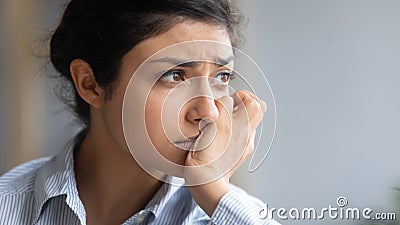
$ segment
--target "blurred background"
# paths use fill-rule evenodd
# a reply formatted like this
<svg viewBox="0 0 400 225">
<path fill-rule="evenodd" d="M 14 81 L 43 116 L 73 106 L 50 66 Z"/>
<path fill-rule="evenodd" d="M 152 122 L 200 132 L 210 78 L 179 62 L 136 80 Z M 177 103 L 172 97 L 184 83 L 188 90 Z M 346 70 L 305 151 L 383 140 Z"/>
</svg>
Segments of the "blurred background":
<svg viewBox="0 0 400 225">
<path fill-rule="evenodd" d="M 249 54 L 266 74 L 275 96 L 277 112 L 277 126 L 275 140 L 270 153 L 260 168 L 255 173 L 248 173 L 246 164 L 235 176 L 232 181 L 275 208 L 312 207 L 318 209 L 336 205 L 336 200 L 340 195 L 347 198 L 349 207 L 369 208 L 382 212 L 396 212 L 399 218 L 399 192 L 393 189 L 400 186 L 400 15 L 400 0 L 262 0 L 242 1 L 236 0 L 237 4 L 248 19 L 247 27 L 243 30 L 247 41 L 241 49 Z M 21 163 L 34 158 L 47 156 L 58 152 L 79 128 L 68 110 L 52 93 L 57 81 L 50 77 L 56 74 L 48 63 L 46 40 L 59 21 L 65 1 L 57 0 L 0 0 L 0 174 Z M 278 220 L 284 224 L 362 224 L 364 221 L 344 220 Z"/>
</svg>

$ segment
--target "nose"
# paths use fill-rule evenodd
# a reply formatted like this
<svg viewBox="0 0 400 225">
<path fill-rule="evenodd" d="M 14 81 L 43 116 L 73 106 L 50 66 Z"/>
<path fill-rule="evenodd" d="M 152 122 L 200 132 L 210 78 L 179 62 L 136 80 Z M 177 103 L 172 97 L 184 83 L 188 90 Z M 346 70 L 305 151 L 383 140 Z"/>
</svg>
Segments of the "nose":
<svg viewBox="0 0 400 225">
<path fill-rule="evenodd" d="M 190 123 L 197 124 L 203 119 L 207 118 L 212 120 L 216 120 L 218 118 L 219 114 L 218 110 L 215 104 L 214 99 L 208 96 L 199 96 L 194 98 L 190 101 L 188 106 L 189 108 L 186 115 L 186 120 L 190 122 Z"/>
<path fill-rule="evenodd" d="M 219 112 L 217 107 L 214 101 L 214 94 L 207 77 L 197 77 L 192 79 L 192 99 L 188 103 L 188 107 L 186 113 L 186 120 L 191 123 L 198 125 L 201 120 L 207 118 L 212 120 L 216 120 L 219 116 Z"/>
</svg>

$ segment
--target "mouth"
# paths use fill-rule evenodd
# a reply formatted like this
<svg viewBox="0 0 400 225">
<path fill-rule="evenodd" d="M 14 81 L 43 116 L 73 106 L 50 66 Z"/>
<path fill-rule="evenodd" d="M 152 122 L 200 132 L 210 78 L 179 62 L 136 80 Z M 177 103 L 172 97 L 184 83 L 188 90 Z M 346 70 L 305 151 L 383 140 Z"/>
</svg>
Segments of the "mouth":
<svg viewBox="0 0 400 225">
<path fill-rule="evenodd" d="M 186 141 L 174 142 L 174 145 L 179 148 L 183 150 L 189 151 L 197 139 L 190 139 Z"/>
<path fill-rule="evenodd" d="M 192 136 L 185 140 L 181 141 L 174 142 L 174 145 L 179 148 L 183 150 L 189 151 L 193 145 L 202 133 L 202 132 L 204 129 L 208 124 L 207 124 L 203 126 L 199 132 L 199 134 Z"/>
<path fill-rule="evenodd" d="M 199 136 L 200 136 L 201 132 L 200 130 L 200 133 L 196 135 L 192 136 L 185 140 L 181 141 L 174 142 L 174 145 L 179 148 L 183 150 L 184 150 L 188 151 L 196 141 Z"/>
</svg>

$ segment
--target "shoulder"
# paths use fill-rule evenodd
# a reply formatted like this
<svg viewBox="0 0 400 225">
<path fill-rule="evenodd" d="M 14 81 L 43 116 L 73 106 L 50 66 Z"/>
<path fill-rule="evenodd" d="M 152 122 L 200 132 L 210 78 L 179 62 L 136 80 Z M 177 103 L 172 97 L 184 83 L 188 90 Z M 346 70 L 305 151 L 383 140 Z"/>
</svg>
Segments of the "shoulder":
<svg viewBox="0 0 400 225">
<path fill-rule="evenodd" d="M 15 167 L 1 176 L 0 177 L 0 198 L 9 195 L 22 194 L 33 190 L 34 183 L 36 176 L 38 170 L 53 157 L 44 157 L 46 158 L 41 158 L 29 161 L 20 165 Z"/>
</svg>

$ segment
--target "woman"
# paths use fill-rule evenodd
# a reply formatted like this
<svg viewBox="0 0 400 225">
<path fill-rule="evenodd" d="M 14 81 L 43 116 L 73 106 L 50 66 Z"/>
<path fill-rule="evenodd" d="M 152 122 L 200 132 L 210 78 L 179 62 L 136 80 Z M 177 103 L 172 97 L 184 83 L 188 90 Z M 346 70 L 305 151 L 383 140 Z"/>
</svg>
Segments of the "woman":
<svg viewBox="0 0 400 225">
<path fill-rule="evenodd" d="M 187 185 L 176 186 L 154 176 L 136 158 L 124 132 L 122 113 L 128 87 L 134 75 L 136 83 L 145 80 L 148 74 L 133 74 L 147 59 L 161 50 L 177 44 L 200 40 L 234 47 L 238 40 L 238 18 L 227 0 L 209 0 L 205 1 L 189 0 L 116 1 L 108 2 L 90 0 L 72 0 L 67 6 L 61 21 L 51 39 L 51 62 L 64 79 L 72 87 L 73 101 L 69 102 L 86 128 L 62 151 L 56 156 L 32 161 L 15 168 L 0 178 L 0 224 L 187 224 L 276 224 L 275 220 L 259 220 L 260 202 L 228 182 L 235 169 L 252 153 L 255 131 L 265 110 L 265 104 L 250 92 L 240 91 L 232 96 L 221 96 L 217 99 L 204 95 L 199 95 L 181 104 L 177 121 L 185 143 L 180 145 L 171 141 L 164 131 L 162 120 L 164 104 L 172 90 L 188 79 L 203 78 L 217 80 L 217 85 L 227 85 L 232 75 L 232 65 L 202 61 L 180 63 L 160 75 L 152 86 L 144 109 L 145 121 L 148 136 L 156 151 L 170 162 L 183 166 L 178 175 L 184 178 Z M 221 163 L 213 160 L 226 152 L 238 159 L 229 171 L 223 171 Z M 175 174 L 149 157 L 145 164 L 169 177 Z M 212 131 L 216 132 L 211 143 L 207 138 Z M 147 155 L 149 149 L 134 149 Z M 182 147 L 191 142 L 190 148 Z M 200 150 L 192 146 L 203 146 Z M 204 166 L 200 171 L 196 166 Z"/>
</svg>

